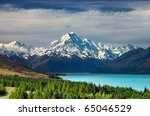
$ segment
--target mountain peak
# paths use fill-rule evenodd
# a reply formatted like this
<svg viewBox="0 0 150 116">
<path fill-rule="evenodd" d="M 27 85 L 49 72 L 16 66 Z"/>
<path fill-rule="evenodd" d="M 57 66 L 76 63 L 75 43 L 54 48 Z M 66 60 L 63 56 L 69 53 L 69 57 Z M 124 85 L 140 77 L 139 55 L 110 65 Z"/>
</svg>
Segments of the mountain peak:
<svg viewBox="0 0 150 116">
<path fill-rule="evenodd" d="M 130 44 L 127 44 L 127 47 L 131 49 L 137 49 L 137 47 Z"/>
<path fill-rule="evenodd" d="M 13 41 L 10 43 L 8 44 L 12 46 L 24 47 L 26 45 L 22 43 L 17 41 Z"/>
<path fill-rule="evenodd" d="M 82 41 L 74 32 L 70 32 L 66 34 L 61 37 L 60 42 L 66 43 L 64 42 L 68 41 L 71 41 L 75 43 L 82 42 Z"/>
<path fill-rule="evenodd" d="M 72 35 L 76 35 L 75 32 L 69 32 L 68 34 Z"/>
<path fill-rule="evenodd" d="M 138 48 L 134 46 L 129 44 L 125 46 L 120 47 L 111 45 L 107 45 L 99 43 L 96 43 L 91 40 L 85 39 L 80 39 L 74 32 L 70 32 L 60 37 L 62 38 L 56 41 L 53 41 L 50 46 L 48 52 L 46 52 L 46 54 L 51 55 L 53 53 L 59 54 L 61 56 L 65 56 L 70 57 L 75 55 L 80 57 L 81 58 L 90 57 L 88 58 L 102 59 L 106 59 L 113 60 L 118 57 L 127 52 L 131 50 L 137 49 Z"/>
</svg>

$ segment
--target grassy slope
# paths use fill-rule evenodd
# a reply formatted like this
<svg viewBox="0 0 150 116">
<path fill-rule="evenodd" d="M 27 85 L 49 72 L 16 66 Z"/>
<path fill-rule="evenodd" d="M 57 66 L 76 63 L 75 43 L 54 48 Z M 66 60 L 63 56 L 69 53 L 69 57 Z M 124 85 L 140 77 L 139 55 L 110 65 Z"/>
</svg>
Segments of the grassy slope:
<svg viewBox="0 0 150 116">
<path fill-rule="evenodd" d="M 9 76 L 13 76 L 17 75 L 21 77 L 31 77 L 35 78 L 39 77 L 46 78 L 48 77 L 48 75 L 35 72 L 30 69 L 27 68 L 19 64 L 12 60 L 11 60 L 4 56 L 0 55 L 0 75 Z"/>
</svg>

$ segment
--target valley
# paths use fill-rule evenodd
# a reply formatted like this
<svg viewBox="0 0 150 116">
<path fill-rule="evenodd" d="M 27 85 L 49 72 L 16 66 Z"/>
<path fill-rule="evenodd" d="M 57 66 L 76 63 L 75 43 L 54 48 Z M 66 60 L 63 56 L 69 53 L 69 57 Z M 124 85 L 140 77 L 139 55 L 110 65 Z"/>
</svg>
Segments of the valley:
<svg viewBox="0 0 150 116">
<path fill-rule="evenodd" d="M 0 43 L 0 93 L 0 98 L 5 99 L 63 99 L 138 99 L 150 99 L 150 91 L 145 86 L 144 90 L 139 91 L 127 86 L 128 87 L 100 85 L 104 83 L 100 82 L 99 81 L 99 85 L 86 81 L 82 82 L 68 81 L 58 77 L 58 75 L 75 74 L 81 74 L 82 78 L 86 73 L 93 81 L 94 76 L 90 76 L 89 74 L 146 74 L 150 74 L 150 48 L 145 49 L 134 46 L 133 45 L 121 46 L 105 45 L 100 43 L 96 43 L 90 40 L 86 39 L 80 39 L 75 33 L 71 32 L 61 37 L 61 39 L 53 41 L 48 48 L 38 47 L 34 47 L 20 42 L 14 41 L 8 44 Z M 95 78 L 97 83 L 98 80 Z"/>
</svg>

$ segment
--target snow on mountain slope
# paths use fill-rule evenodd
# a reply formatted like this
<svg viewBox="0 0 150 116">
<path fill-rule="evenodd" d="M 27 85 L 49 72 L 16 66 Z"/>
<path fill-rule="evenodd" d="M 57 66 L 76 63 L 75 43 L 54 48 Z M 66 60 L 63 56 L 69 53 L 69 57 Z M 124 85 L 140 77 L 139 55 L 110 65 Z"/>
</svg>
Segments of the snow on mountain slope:
<svg viewBox="0 0 150 116">
<path fill-rule="evenodd" d="M 4 44 L 0 43 L 0 54 L 3 55 L 7 55 L 9 57 L 15 55 L 21 58 L 27 59 L 29 57 L 30 53 L 29 52 L 29 48 L 24 44 L 20 42 L 14 41 L 8 44 Z"/>
<path fill-rule="evenodd" d="M 113 60 L 127 52 L 132 50 L 137 49 L 137 47 L 129 44 L 126 46 L 119 46 L 107 45 L 106 43 L 106 45 L 99 43 L 98 42 L 99 51 L 99 55 L 98 53 L 99 59 L 108 59 Z"/>
<path fill-rule="evenodd" d="M 71 33 L 68 33 L 63 36 L 62 36 L 60 40 L 56 40 L 51 43 L 48 49 L 45 53 L 46 54 L 49 56 L 53 55 L 53 53 L 54 53 L 61 56 L 71 57 L 75 55 L 81 58 L 86 58 L 86 57 L 90 58 L 101 59 L 106 59 L 113 60 L 118 57 L 127 52 L 131 50 L 137 49 L 137 47 L 130 45 L 124 46 L 122 47 L 110 45 L 106 45 L 99 43 L 97 44 L 92 41 L 87 39 L 83 39 L 83 40 L 78 37 L 74 32 L 69 32 Z"/>
<path fill-rule="evenodd" d="M 125 53 L 131 50 L 137 49 L 138 48 L 132 45 L 122 46 L 123 47 L 119 46 L 107 45 L 99 43 L 94 43 L 93 41 L 86 39 L 81 39 L 73 32 L 71 32 L 64 35 L 58 40 L 53 41 L 48 48 L 38 47 L 34 47 L 28 46 L 20 42 L 14 41 L 8 44 L 4 44 L 0 43 L 0 54 L 5 55 L 6 55 L 9 57 L 13 55 L 15 55 L 22 58 L 27 59 L 31 56 L 35 55 L 42 56 L 46 55 L 49 56 L 54 56 L 71 58 L 71 57 L 75 56 L 79 57 L 83 59 L 85 58 L 89 58 L 105 60 L 113 60 Z"/>
<path fill-rule="evenodd" d="M 49 48 L 46 53 L 47 55 L 51 55 L 53 53 L 63 56 L 65 56 L 70 57 L 75 55 L 81 58 L 84 58 L 88 56 L 90 58 L 95 58 L 98 51 L 98 49 L 96 45 L 95 46 L 94 42 L 87 40 L 88 39 L 81 40 L 75 33 L 71 32 L 69 33 L 68 33 L 61 37 L 61 39 L 57 41 L 52 42 L 49 47 Z"/>
<path fill-rule="evenodd" d="M 16 55 L 17 56 L 20 58 L 28 59 L 30 56 L 36 55 L 41 56 L 45 54 L 41 54 L 44 52 L 45 48 L 41 47 L 34 47 L 26 45 L 23 43 L 16 41 L 14 41 L 8 44 L 6 44 L 0 43 L 0 53 L 1 55 L 5 55 L 9 57 Z"/>
</svg>

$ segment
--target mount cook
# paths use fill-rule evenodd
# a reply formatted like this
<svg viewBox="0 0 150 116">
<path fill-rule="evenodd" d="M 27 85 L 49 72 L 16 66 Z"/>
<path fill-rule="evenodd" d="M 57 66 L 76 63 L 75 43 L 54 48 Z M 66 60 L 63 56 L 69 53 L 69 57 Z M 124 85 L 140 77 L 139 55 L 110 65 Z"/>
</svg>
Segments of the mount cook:
<svg viewBox="0 0 150 116">
<path fill-rule="evenodd" d="M 36 47 L 30 46 L 20 42 L 16 41 L 10 42 L 12 43 L 6 44 L 0 43 L 0 54 L 14 60 L 20 64 L 35 70 L 37 71 L 51 73 L 49 72 L 60 73 L 79 73 L 92 72 L 98 67 L 112 61 L 121 56 L 127 52 L 137 49 L 138 47 L 129 44 L 125 46 L 116 46 L 98 43 L 96 43 L 90 40 L 86 39 L 81 39 L 73 32 L 71 32 L 64 35 L 58 40 L 51 42 L 48 48 L 40 47 Z"/>
</svg>

